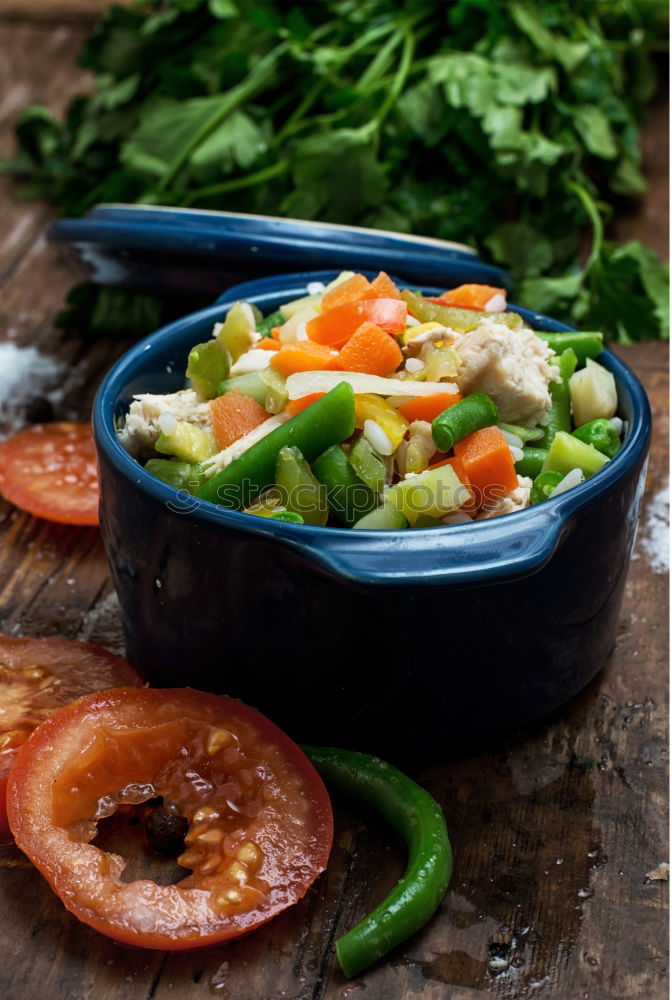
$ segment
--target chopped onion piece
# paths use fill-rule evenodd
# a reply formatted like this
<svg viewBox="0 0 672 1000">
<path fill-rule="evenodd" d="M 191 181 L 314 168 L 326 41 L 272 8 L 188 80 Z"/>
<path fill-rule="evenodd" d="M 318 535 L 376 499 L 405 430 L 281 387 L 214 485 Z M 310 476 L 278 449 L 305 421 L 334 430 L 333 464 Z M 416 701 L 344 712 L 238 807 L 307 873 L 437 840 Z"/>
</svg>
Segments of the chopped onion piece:
<svg viewBox="0 0 672 1000">
<path fill-rule="evenodd" d="M 500 430 L 509 445 L 510 446 L 517 449 L 522 449 L 524 445 L 523 440 L 519 436 L 512 433 L 500 427 Z"/>
<path fill-rule="evenodd" d="M 322 282 L 318 281 L 314 281 L 307 284 L 307 291 L 308 295 L 312 295 L 319 294 L 325 291 L 326 285 Z"/>
<path fill-rule="evenodd" d="M 506 311 L 507 305 L 507 301 L 505 295 L 498 291 L 486 304 L 484 308 L 484 312 L 502 312 Z"/>
<path fill-rule="evenodd" d="M 514 462 L 520 462 L 524 457 L 523 449 L 509 444 L 509 449 L 512 456 Z"/>
<path fill-rule="evenodd" d="M 575 468 L 569 471 L 550 493 L 550 497 L 556 496 L 576 487 L 586 480 L 580 468 Z"/>
<path fill-rule="evenodd" d="M 441 519 L 444 524 L 453 526 L 456 525 L 472 523 L 472 519 L 468 514 L 463 511 L 458 511 L 454 513 L 446 516 Z"/>
<path fill-rule="evenodd" d="M 610 421 L 616 430 L 620 437 L 621 433 L 622 434 L 624 426 L 624 422 L 619 416 L 615 416 L 610 419 Z"/>
<path fill-rule="evenodd" d="M 387 397 L 392 396 L 416 397 L 433 395 L 439 393 L 457 393 L 458 389 L 456 383 L 444 382 L 422 382 L 392 378 L 385 378 L 378 376 L 352 372 L 315 371 L 298 373 L 288 376 L 286 383 L 286 389 L 291 400 L 317 392 L 328 392 L 343 381 L 349 383 L 356 395 L 371 393 Z"/>
<path fill-rule="evenodd" d="M 421 325 L 421 321 L 413 316 L 409 313 L 406 321 L 407 327 L 412 327 L 416 326 Z"/>
<path fill-rule="evenodd" d="M 239 357 L 235 363 L 231 366 L 230 373 L 231 377 L 258 371 L 265 369 L 270 363 L 272 356 L 272 352 L 263 349 L 253 348 Z"/>
</svg>

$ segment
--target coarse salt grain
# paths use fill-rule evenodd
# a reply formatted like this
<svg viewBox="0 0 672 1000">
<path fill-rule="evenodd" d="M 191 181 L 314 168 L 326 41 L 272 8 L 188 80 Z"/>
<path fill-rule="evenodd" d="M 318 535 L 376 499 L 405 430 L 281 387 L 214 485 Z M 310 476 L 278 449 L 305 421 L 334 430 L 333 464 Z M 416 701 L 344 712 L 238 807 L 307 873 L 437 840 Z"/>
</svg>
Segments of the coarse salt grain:
<svg viewBox="0 0 672 1000">
<path fill-rule="evenodd" d="M 3 432 L 12 433 L 20 429 L 25 423 L 25 407 L 30 400 L 38 396 L 43 396 L 53 404 L 62 401 L 64 390 L 64 376 L 67 366 L 59 359 L 43 355 L 34 346 L 22 347 L 12 343 L 0 343 L 0 428 Z"/>
<path fill-rule="evenodd" d="M 647 558 L 651 569 L 654 573 L 665 574 L 669 569 L 669 484 L 661 489 L 646 501 L 643 518 L 638 539 L 638 547 Z"/>
</svg>

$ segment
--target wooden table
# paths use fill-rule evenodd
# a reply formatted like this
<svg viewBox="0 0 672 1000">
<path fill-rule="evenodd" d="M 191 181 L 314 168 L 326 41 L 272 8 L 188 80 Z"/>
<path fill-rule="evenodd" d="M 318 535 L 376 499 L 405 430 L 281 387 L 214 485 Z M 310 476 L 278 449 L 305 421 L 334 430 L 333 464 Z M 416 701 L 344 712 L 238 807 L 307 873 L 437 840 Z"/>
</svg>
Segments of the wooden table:
<svg viewBox="0 0 672 1000">
<path fill-rule="evenodd" d="M 386 893 L 403 871 L 404 855 L 387 830 L 342 802 L 336 804 L 337 832 L 329 869 L 302 902 L 254 934 L 228 946 L 173 955 L 128 949 L 96 934 L 70 916 L 22 854 L 13 845 L 0 850 L 0 996 L 4 1000 L 31 1000 L 35 996 L 66 1000 L 185 1000 L 215 996 L 233 1000 L 412 1000 L 479 1000 L 483 997 L 546 1000 L 659 1000 L 666 995 L 665 881 L 646 879 L 666 857 L 666 690 L 667 644 L 666 578 L 651 550 L 661 536 L 652 529 L 667 475 L 667 351 L 662 343 L 618 350 L 642 378 L 654 407 L 655 431 L 643 520 L 625 597 L 616 646 L 607 669 L 569 707 L 493 751 L 415 771 L 415 776 L 443 805 L 455 853 L 454 881 L 437 915 L 421 933 L 359 979 L 348 983 L 335 966 L 333 943 Z M 4 504 L 0 508 L 0 628 L 8 634 L 79 636 L 119 650 L 123 641 L 99 535 L 96 529 L 71 529 L 38 521 Z M 0 338 L 37 346 L 70 362 L 70 388 L 57 416 L 87 417 L 98 378 L 127 345 L 118 341 L 86 342 L 54 332 L 52 320 L 77 275 L 42 236 L 51 211 L 45 205 L 12 201 L 10 183 L 1 179 L 2 227 L 0 238 Z M 0 21 L 0 156 L 12 151 L 10 125 L 21 106 L 44 99 L 58 110 L 85 80 L 72 66 L 84 28 Z M 655 238 L 665 190 L 665 165 L 661 156 L 654 164 L 656 197 L 629 226 Z"/>
</svg>

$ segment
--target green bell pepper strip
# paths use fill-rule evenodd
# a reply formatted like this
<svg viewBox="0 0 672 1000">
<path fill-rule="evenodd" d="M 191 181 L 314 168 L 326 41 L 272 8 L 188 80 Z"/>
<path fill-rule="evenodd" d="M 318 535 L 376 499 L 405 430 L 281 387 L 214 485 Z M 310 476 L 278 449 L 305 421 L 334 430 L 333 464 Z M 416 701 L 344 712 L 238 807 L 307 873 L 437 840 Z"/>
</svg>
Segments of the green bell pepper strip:
<svg viewBox="0 0 672 1000">
<path fill-rule="evenodd" d="M 409 312 L 423 323 L 432 321 L 437 322 L 459 333 L 465 333 L 475 330 L 486 321 L 502 324 L 512 329 L 517 329 L 523 326 L 522 318 L 516 312 L 494 312 L 490 313 L 447 306 L 443 306 L 425 299 L 408 290 L 402 290 L 402 297 L 409 307 Z"/>
<path fill-rule="evenodd" d="M 258 333 L 264 338 L 271 336 L 271 331 L 273 327 L 284 325 L 285 318 L 279 308 L 256 323 L 256 332 Z"/>
<path fill-rule="evenodd" d="M 601 470 L 610 460 L 609 458 L 590 444 L 585 443 L 574 436 L 560 430 L 556 435 L 548 452 L 542 471 L 553 470 L 565 475 L 575 468 L 579 468 L 585 477 L 589 478 Z"/>
<path fill-rule="evenodd" d="M 441 902 L 450 881 L 452 870 L 452 853 L 442 809 L 428 792 L 385 761 L 365 754 L 331 748 L 303 746 L 303 750 L 328 784 L 371 805 L 403 837 L 408 849 L 408 861 L 405 874 L 385 899 L 365 918 L 336 942 L 336 954 L 345 976 L 354 977 L 422 927 L 431 917 Z"/>
<path fill-rule="evenodd" d="M 352 445 L 348 454 L 348 459 L 358 477 L 362 480 L 376 493 L 381 493 L 384 487 L 386 470 L 385 463 L 362 433 Z"/>
<path fill-rule="evenodd" d="M 597 418 L 579 427 L 573 432 L 573 436 L 587 444 L 591 445 L 610 459 L 614 457 L 620 449 L 621 445 L 620 435 L 610 420 L 603 418 Z"/>
<path fill-rule="evenodd" d="M 196 494 L 200 498 L 238 511 L 246 506 L 264 490 L 274 483 L 277 458 L 281 448 L 288 446 L 297 446 L 309 464 L 331 446 L 351 436 L 355 425 L 354 395 L 350 384 L 342 382 L 323 397 L 260 440 L 208 481 Z"/>
<path fill-rule="evenodd" d="M 530 505 L 535 505 L 549 498 L 551 492 L 559 483 L 564 478 L 562 473 L 552 470 L 548 470 L 540 473 L 535 479 L 530 494 Z"/>
<path fill-rule="evenodd" d="M 281 503 L 287 510 L 300 515 L 305 523 L 314 526 L 324 526 L 328 520 L 329 512 L 325 487 L 315 477 L 300 450 L 292 445 L 281 448 L 277 458 L 275 480 Z"/>
<path fill-rule="evenodd" d="M 457 443 L 475 431 L 490 426 L 498 424 L 499 416 L 497 408 L 491 397 L 483 393 L 476 392 L 467 396 L 462 400 L 446 409 L 432 421 L 432 436 L 437 449 L 444 452 L 448 451 Z"/>
<path fill-rule="evenodd" d="M 219 384 L 228 378 L 230 369 L 231 358 L 228 352 L 217 340 L 213 339 L 195 346 L 189 352 L 186 372 L 186 376 L 206 399 L 211 399 L 219 395 Z"/>
<path fill-rule="evenodd" d="M 379 507 L 366 514 L 353 525 L 353 529 L 372 530 L 401 530 L 408 527 L 408 522 L 402 513 L 395 508 L 393 504 L 385 502 Z"/>
<path fill-rule="evenodd" d="M 603 334 L 599 332 L 580 332 L 550 333 L 539 331 L 534 331 L 536 335 L 547 343 L 556 354 L 560 355 L 567 349 L 572 349 L 576 354 L 579 367 L 583 366 L 588 358 L 594 359 L 603 351 Z"/>
<path fill-rule="evenodd" d="M 269 387 L 258 372 L 252 372 L 227 379 L 219 383 L 217 395 L 223 395 L 231 391 L 237 391 L 243 395 L 252 398 L 264 407 Z"/>
<path fill-rule="evenodd" d="M 544 462 L 547 456 L 547 450 L 540 448 L 523 447 L 523 458 L 515 463 L 515 469 L 518 474 L 533 479 L 540 474 Z"/>
<path fill-rule="evenodd" d="M 541 447 L 548 449 L 558 431 L 570 432 L 571 428 L 570 396 L 569 381 L 577 366 L 577 356 L 573 349 L 567 348 L 557 357 L 551 360 L 551 364 L 557 368 L 562 378 L 562 382 L 549 382 L 549 391 L 551 398 L 551 405 L 548 415 L 548 421 L 544 428 L 544 435 L 540 443 Z"/>
<path fill-rule="evenodd" d="M 375 493 L 356 474 L 342 448 L 338 445 L 334 445 L 317 458 L 312 465 L 313 474 L 326 487 L 328 503 L 336 516 L 349 527 L 354 527 L 362 516 L 374 511 L 377 501 Z"/>
</svg>

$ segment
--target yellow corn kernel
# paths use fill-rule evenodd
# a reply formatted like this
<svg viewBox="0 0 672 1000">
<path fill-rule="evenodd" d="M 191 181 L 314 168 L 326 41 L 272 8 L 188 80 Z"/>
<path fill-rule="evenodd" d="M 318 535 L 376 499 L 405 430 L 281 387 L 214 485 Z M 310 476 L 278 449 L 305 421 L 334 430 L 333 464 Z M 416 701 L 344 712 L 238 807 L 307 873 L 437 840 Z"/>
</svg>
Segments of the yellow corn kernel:
<svg viewBox="0 0 672 1000">
<path fill-rule="evenodd" d="M 404 346 L 412 340 L 424 333 L 428 332 L 432 330 L 441 328 L 441 324 L 435 321 L 431 321 L 417 326 L 408 327 L 402 336 Z"/>
</svg>

